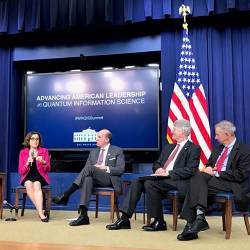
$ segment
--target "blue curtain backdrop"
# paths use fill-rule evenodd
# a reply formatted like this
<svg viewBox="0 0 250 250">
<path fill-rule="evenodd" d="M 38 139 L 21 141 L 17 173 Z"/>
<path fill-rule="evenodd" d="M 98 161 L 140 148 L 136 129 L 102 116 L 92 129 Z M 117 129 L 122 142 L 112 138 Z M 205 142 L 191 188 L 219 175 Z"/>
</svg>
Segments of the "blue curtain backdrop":
<svg viewBox="0 0 250 250">
<path fill-rule="evenodd" d="M 250 72 L 249 68 L 250 62 L 250 27 L 227 27 L 222 30 L 212 27 L 196 28 L 189 30 L 189 37 L 190 37 L 201 78 L 207 97 L 209 105 L 209 117 L 210 123 L 213 129 L 214 124 L 223 119 L 227 119 L 234 122 L 237 128 L 237 136 L 242 142 L 250 143 L 250 113 L 249 109 L 250 103 Z M 179 56 L 182 36 L 182 32 L 166 32 L 162 34 L 162 63 L 161 68 L 163 87 L 163 95 L 166 95 L 166 99 L 164 99 L 162 114 L 163 120 L 163 127 L 166 127 L 168 109 L 174 82 L 176 77 L 174 72 L 176 72 L 179 62 Z M 214 134 L 212 130 L 212 135 L 214 138 Z"/>
<path fill-rule="evenodd" d="M 238 138 L 244 142 L 250 143 L 250 119 L 249 104 L 250 87 L 249 83 L 250 75 L 250 20 L 243 26 L 228 24 L 224 21 L 223 27 L 211 22 L 208 16 L 220 16 L 220 14 L 249 11 L 250 5 L 250 0 L 191 0 L 187 1 L 171 0 L 103 0 L 97 1 L 87 0 L 0 0 L 0 34 L 0 45 L 3 39 L 14 34 L 18 37 L 26 32 L 55 31 L 64 31 L 70 28 L 83 28 L 89 26 L 94 29 L 94 24 L 101 25 L 107 24 L 111 25 L 122 25 L 128 22 L 145 22 L 145 28 L 149 19 L 167 19 L 180 23 L 178 12 L 180 4 L 184 3 L 190 5 L 192 13 L 190 20 L 194 20 L 201 16 L 207 16 L 206 25 L 190 25 L 190 37 L 201 77 L 209 102 L 209 117 L 212 126 L 221 119 L 229 119 L 236 123 Z M 21 77 L 17 71 L 13 70 L 12 49 L 15 45 L 15 41 L 10 45 L 6 44 L 0 48 L 0 130 L 2 134 L 0 138 L 1 147 L 0 152 L 0 170 L 16 169 L 16 165 L 21 135 L 20 136 L 21 116 L 21 105 L 20 94 L 22 90 Z M 175 31 L 166 24 L 166 31 L 161 34 L 162 39 L 161 52 L 161 74 L 163 86 L 162 99 L 162 125 L 163 131 L 166 126 L 169 105 L 178 64 L 182 34 L 181 29 Z M 32 40 L 28 40 L 24 46 L 32 46 Z M 162 131 L 162 141 L 165 141 L 165 132 Z M 101 41 L 100 34 L 96 34 L 96 39 Z M 53 46 L 64 45 L 63 44 L 53 44 Z M 223 17 L 219 21 L 223 23 Z"/>
<path fill-rule="evenodd" d="M 10 100 L 10 96 L 11 68 L 12 64 L 11 57 L 11 51 L 10 49 L 6 49 L 0 48 L 0 117 L 0 132 L 1 130 L 0 143 L 1 147 L 0 152 L 0 171 L 7 171 L 8 161 L 8 157 L 9 149 L 8 151 L 9 139 L 9 132 Z"/>
<path fill-rule="evenodd" d="M 181 4 L 189 5 L 191 10 L 191 16 L 197 17 L 222 14 L 239 11 L 250 11 L 250 0 L 0 0 L 0 32 L 5 33 L 14 34 L 20 32 L 30 32 L 38 30 L 61 30 L 71 28 L 83 28 L 89 25 L 106 25 L 104 24 L 120 25 L 129 22 L 135 23 L 151 19 L 153 20 L 162 19 L 180 19 L 178 11 Z"/>
</svg>

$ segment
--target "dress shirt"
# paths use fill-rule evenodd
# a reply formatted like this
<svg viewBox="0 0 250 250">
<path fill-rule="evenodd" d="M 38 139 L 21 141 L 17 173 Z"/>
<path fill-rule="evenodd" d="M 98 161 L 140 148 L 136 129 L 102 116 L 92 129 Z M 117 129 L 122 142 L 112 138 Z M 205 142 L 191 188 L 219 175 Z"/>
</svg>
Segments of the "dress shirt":
<svg viewBox="0 0 250 250">
<path fill-rule="evenodd" d="M 221 172 L 226 170 L 227 163 L 229 158 L 230 153 L 236 141 L 236 137 L 229 145 L 225 145 L 224 146 L 224 147 L 216 162 L 217 165 L 217 162 L 223 153 L 225 149 L 226 146 L 228 147 L 228 151 L 227 154 L 225 161 L 223 163 L 221 170 Z M 217 177 L 219 177 L 220 176 L 218 172 L 216 170 L 215 175 Z"/>
<path fill-rule="evenodd" d="M 103 157 L 103 161 L 101 165 L 104 166 L 105 166 L 106 159 L 110 144 L 111 143 L 108 144 L 104 147 L 100 148 L 100 152 L 101 154 L 101 149 L 104 149 Z M 106 172 L 109 173 L 110 173 L 110 170 L 108 166 L 107 167 Z"/>
<path fill-rule="evenodd" d="M 174 158 L 169 164 L 166 170 L 166 171 L 170 172 L 169 171 L 173 170 L 174 165 L 175 161 L 177 158 L 184 145 L 185 145 L 188 140 L 189 139 L 187 139 L 183 141 L 178 143 L 180 146 Z"/>
</svg>

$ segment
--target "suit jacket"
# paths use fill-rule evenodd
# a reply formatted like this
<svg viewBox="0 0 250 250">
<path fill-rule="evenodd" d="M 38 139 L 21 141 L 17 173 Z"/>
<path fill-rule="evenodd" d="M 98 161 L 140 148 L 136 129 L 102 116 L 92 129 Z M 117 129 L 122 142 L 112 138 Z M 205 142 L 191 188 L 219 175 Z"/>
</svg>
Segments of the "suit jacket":
<svg viewBox="0 0 250 250">
<path fill-rule="evenodd" d="M 173 170 L 169 171 L 169 175 L 170 179 L 176 181 L 179 190 L 183 195 L 186 191 L 186 183 L 198 170 L 200 158 L 200 154 L 201 150 L 199 146 L 189 141 L 188 140 L 179 153 L 175 161 L 173 168 Z M 163 167 L 168 158 L 175 147 L 175 144 L 167 144 L 163 149 L 158 160 L 153 164 L 153 172 L 154 172 L 159 168 Z"/>
<path fill-rule="evenodd" d="M 125 160 L 124 155 L 122 149 L 116 146 L 110 144 L 107 154 L 106 158 L 105 165 L 109 167 L 110 171 L 110 175 L 111 181 L 115 190 L 117 194 L 121 194 L 122 192 L 122 184 L 121 175 L 124 173 L 125 169 Z M 95 165 L 98 159 L 98 157 L 100 152 L 100 148 L 98 147 L 90 151 L 90 152 L 89 156 L 85 165 L 85 167 Z"/>
<path fill-rule="evenodd" d="M 38 171 L 41 175 L 46 181 L 48 183 L 50 183 L 48 173 L 50 170 L 50 159 L 48 151 L 46 148 L 39 147 L 37 150 L 38 152 L 38 156 L 42 156 L 46 163 L 44 164 L 43 165 L 40 161 L 36 161 L 36 163 Z M 22 149 L 19 154 L 19 160 L 18 171 L 21 177 L 20 178 L 20 184 L 24 180 L 28 173 L 30 169 L 30 167 L 26 165 L 28 157 L 29 157 L 29 149 L 27 148 L 23 149 Z"/>
<path fill-rule="evenodd" d="M 242 144 L 236 141 L 230 153 L 225 171 L 222 171 L 219 178 L 226 181 L 232 182 L 232 190 L 237 200 L 242 200 L 248 192 L 250 192 L 249 188 L 249 184 L 250 164 L 250 149 L 248 145 Z M 218 158 L 222 151 L 225 145 L 219 145 L 213 150 L 209 159 L 208 158 L 207 166 L 211 166 L 214 167 Z"/>
</svg>

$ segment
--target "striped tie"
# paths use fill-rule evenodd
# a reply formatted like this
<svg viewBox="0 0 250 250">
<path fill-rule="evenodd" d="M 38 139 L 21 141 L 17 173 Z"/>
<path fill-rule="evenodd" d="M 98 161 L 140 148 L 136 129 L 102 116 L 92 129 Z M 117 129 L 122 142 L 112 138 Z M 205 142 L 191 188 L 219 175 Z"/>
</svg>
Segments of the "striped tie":
<svg viewBox="0 0 250 250">
<path fill-rule="evenodd" d="M 166 170 L 169 165 L 172 161 L 176 155 L 180 146 L 180 144 L 176 144 L 175 148 L 174 149 L 168 158 L 163 167 L 163 169 L 165 169 Z"/>
</svg>

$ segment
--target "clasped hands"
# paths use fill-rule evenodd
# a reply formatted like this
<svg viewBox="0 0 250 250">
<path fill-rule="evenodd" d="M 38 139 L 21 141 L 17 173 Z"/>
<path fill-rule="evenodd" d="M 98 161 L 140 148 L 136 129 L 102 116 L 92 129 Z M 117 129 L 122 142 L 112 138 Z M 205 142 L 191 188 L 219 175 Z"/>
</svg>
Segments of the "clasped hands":
<svg viewBox="0 0 250 250">
<path fill-rule="evenodd" d="M 101 164 L 95 164 L 94 166 L 99 169 L 107 171 L 105 170 L 107 170 L 107 166 L 99 165 Z"/>
<path fill-rule="evenodd" d="M 216 167 L 208 166 L 202 171 L 212 176 L 214 176 L 217 170 L 217 168 Z"/>
</svg>

